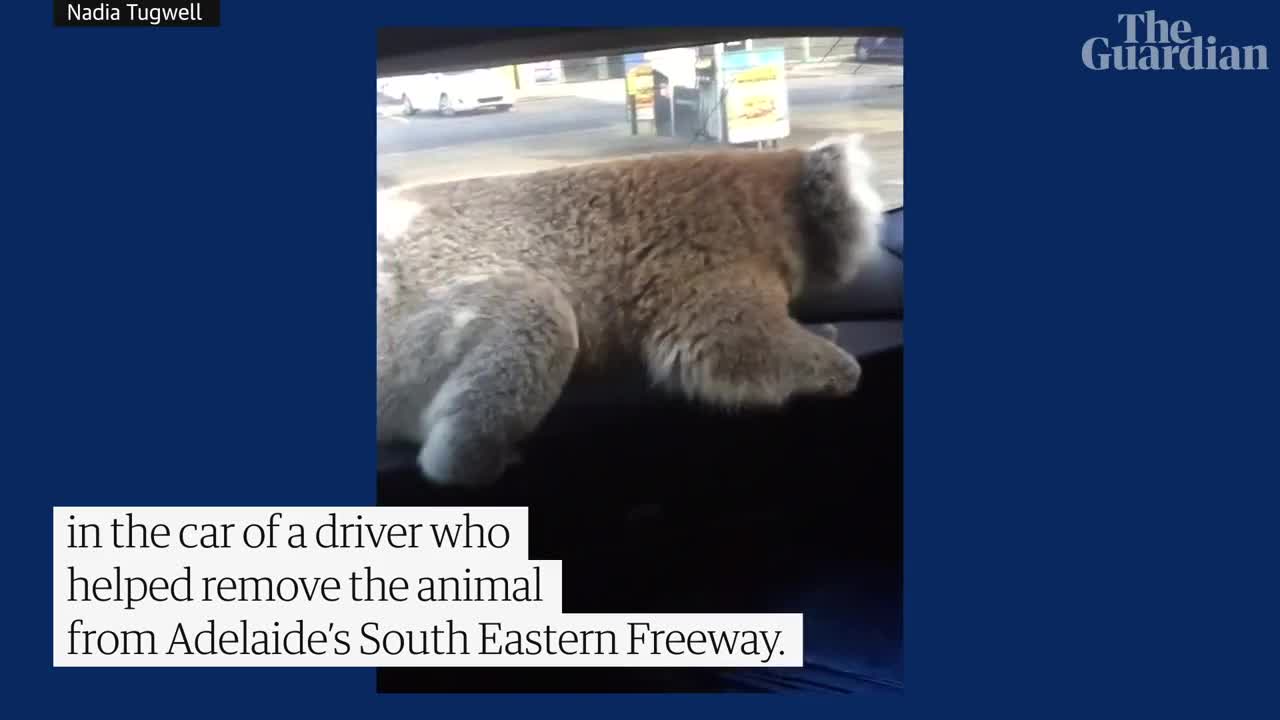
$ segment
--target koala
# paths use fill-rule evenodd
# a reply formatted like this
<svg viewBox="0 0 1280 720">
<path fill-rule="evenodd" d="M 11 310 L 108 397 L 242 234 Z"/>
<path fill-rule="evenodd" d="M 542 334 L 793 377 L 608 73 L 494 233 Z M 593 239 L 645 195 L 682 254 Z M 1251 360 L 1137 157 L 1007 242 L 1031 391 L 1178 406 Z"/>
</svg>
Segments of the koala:
<svg viewBox="0 0 1280 720">
<path fill-rule="evenodd" d="M 698 151 L 592 163 L 545 171 L 422 186 L 379 196 L 377 226 L 377 434 L 379 446 L 406 442 L 418 447 L 417 464 L 430 483 L 477 486 L 494 483 L 514 459 L 518 444 L 541 424 L 571 377 L 628 365 L 642 367 L 654 385 L 698 403 L 727 409 L 780 407 L 796 396 L 852 394 L 860 382 L 860 365 L 824 332 L 812 333 L 789 316 L 789 305 L 802 291 L 849 284 L 877 241 L 883 207 L 870 179 L 873 164 L 857 135 L 830 139 L 810 148 L 760 152 Z"/>
</svg>

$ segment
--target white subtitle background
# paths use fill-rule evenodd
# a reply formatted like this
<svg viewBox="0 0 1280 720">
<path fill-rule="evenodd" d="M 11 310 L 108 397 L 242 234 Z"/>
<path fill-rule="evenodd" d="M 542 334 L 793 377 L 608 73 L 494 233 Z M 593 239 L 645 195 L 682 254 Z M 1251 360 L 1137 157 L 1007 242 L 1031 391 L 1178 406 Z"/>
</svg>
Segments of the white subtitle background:
<svg viewBox="0 0 1280 720">
<path fill-rule="evenodd" d="M 561 614 L 561 562 L 528 559 L 526 508 L 293 507 L 159 508 L 56 507 L 53 513 L 53 653 L 55 666 L 282 666 L 390 667 L 397 666 L 500 667 L 580 666 L 617 667 L 799 667 L 803 659 L 803 626 L 801 614 Z M 497 578 L 538 580 L 541 602 L 419 600 L 420 578 L 462 578 Z M 291 601 L 206 601 L 206 577 L 220 579 L 226 588 L 239 588 L 241 578 L 274 578 L 276 588 L 299 595 Z M 133 524 L 168 526 L 167 548 L 114 548 L 114 540 L 128 540 L 123 528 L 113 537 L 112 520 L 123 523 L 131 513 Z M 337 524 L 363 524 L 363 548 L 318 548 L 316 531 L 329 523 L 332 514 Z M 125 600 L 188 574 L 192 601 L 142 598 L 130 610 Z M 389 548 L 385 528 L 392 524 L 416 526 L 417 547 Z M 462 548 L 464 516 L 506 546 L 477 548 L 480 532 L 471 528 L 472 548 Z M 273 653 L 248 652 L 244 629 L 277 638 L 298 629 L 283 642 L 268 640 Z M 100 526 L 100 547 L 72 547 L 72 527 Z M 383 597 L 380 582 L 367 583 L 365 577 L 408 580 L 397 601 Z M 327 577 L 337 578 L 336 601 L 304 595 Z M 457 532 L 458 547 L 438 547 L 434 527 Z M 227 547 L 183 547 L 208 537 L 221 541 L 224 534 Z M 302 526 L 306 548 L 288 547 L 297 527 Z M 84 599 L 96 582 L 106 599 Z M 173 642 L 181 624 L 188 645 Z M 136 529 L 131 540 L 138 544 L 143 536 Z M 116 578 L 133 578 L 118 588 Z M 346 647 L 336 639 L 345 632 Z"/>
</svg>

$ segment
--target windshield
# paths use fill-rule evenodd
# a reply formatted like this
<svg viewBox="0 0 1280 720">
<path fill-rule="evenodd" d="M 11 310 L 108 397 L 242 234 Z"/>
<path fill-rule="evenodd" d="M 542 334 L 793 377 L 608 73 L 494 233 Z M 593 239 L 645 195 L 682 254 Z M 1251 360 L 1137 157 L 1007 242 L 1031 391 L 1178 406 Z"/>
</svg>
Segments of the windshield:
<svg viewBox="0 0 1280 720">
<path fill-rule="evenodd" d="M 589 57 L 571 57 L 500 67 L 446 72 L 415 81 L 379 78 L 377 143 L 379 186 L 383 188 L 537 170 L 604 159 L 686 150 L 734 147 L 750 150 L 808 146 L 837 133 L 860 132 L 876 163 L 876 183 L 889 207 L 901 205 L 903 190 L 903 48 L 901 39 L 850 37 L 744 38 L 733 43 Z"/>
</svg>

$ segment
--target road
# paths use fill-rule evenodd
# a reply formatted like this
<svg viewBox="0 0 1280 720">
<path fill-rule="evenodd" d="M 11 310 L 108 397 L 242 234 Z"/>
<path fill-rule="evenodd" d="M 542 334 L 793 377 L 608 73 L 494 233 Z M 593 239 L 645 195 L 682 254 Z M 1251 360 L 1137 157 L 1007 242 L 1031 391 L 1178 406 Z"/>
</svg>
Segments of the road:
<svg viewBox="0 0 1280 720">
<path fill-rule="evenodd" d="M 379 118 L 378 123 L 377 151 L 379 155 L 414 152 L 436 148 L 538 136 L 590 131 L 613 127 L 625 128 L 626 123 L 625 98 L 620 96 L 614 103 L 572 96 L 523 101 L 511 112 L 486 111 L 448 118 L 423 112 L 407 118 Z M 792 78 L 788 83 L 793 123 L 802 122 L 807 112 L 847 110 L 852 113 L 862 106 L 901 107 L 901 86 L 890 80 L 873 79 L 867 82 L 855 75 Z"/>
<path fill-rule="evenodd" d="M 625 107 L 622 102 L 614 104 L 579 98 L 566 97 L 542 99 L 522 103 L 509 112 L 484 111 L 451 117 L 422 113 L 401 119 L 378 118 L 378 154 L 420 151 L 433 148 L 508 139 L 513 137 L 565 133 L 603 128 L 626 122 Z"/>
</svg>

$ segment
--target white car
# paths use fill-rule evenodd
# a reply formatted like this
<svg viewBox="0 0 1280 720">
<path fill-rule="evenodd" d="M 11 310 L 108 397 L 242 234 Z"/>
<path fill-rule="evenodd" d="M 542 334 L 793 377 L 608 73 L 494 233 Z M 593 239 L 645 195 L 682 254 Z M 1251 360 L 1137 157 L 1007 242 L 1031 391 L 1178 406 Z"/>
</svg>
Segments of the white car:
<svg viewBox="0 0 1280 720">
<path fill-rule="evenodd" d="M 404 113 L 411 114 L 420 111 L 434 111 L 447 115 L 484 108 L 494 108 L 500 110 L 510 110 L 515 102 L 512 84 L 498 71 L 490 69 L 471 70 L 389 78 L 384 82 L 380 81 L 380 93 L 399 99 Z"/>
</svg>

